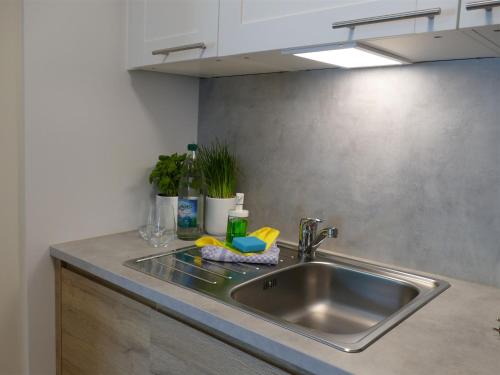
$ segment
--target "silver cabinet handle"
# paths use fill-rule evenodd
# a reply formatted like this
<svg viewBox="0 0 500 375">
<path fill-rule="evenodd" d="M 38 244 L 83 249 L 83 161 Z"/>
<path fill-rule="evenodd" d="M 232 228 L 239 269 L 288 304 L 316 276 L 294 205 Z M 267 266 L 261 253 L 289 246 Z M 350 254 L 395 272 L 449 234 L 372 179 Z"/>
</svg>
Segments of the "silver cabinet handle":
<svg viewBox="0 0 500 375">
<path fill-rule="evenodd" d="M 345 28 L 354 28 L 357 26 L 379 23 L 388 22 L 407 19 L 424 17 L 433 18 L 437 15 L 441 14 L 441 8 L 433 8 L 429 9 L 420 10 L 384 15 L 380 16 L 357 19 L 346 21 L 336 22 L 332 24 L 332 29 Z"/>
<path fill-rule="evenodd" d="M 475 10 L 484 9 L 487 11 L 491 11 L 493 7 L 495 7 L 500 6 L 500 0 L 486 0 L 482 1 L 477 1 L 466 4 L 466 7 L 465 7 L 467 11 Z"/>
<path fill-rule="evenodd" d="M 173 52 L 177 52 L 182 51 L 194 49 L 202 49 L 202 50 L 206 49 L 206 45 L 202 42 L 203 43 L 198 43 L 190 44 L 174 47 L 162 49 L 154 50 L 152 51 L 152 55 L 166 55 L 166 56 Z"/>
</svg>

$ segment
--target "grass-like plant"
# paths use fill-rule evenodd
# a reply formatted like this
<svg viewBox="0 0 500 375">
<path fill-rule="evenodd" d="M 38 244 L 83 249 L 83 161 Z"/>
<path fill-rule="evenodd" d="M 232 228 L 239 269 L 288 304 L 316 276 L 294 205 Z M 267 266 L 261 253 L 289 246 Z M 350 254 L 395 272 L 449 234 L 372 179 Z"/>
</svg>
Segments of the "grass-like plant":
<svg viewBox="0 0 500 375">
<path fill-rule="evenodd" d="M 178 196 L 178 190 L 179 182 L 181 175 L 181 170 L 183 163 L 186 158 L 186 154 L 179 155 L 175 153 L 169 156 L 165 155 L 161 155 L 157 158 L 159 159 L 155 167 L 149 177 L 150 184 L 154 184 L 156 187 L 159 195 L 168 196 Z"/>
<path fill-rule="evenodd" d="M 236 158 L 234 154 L 230 152 L 227 143 L 221 143 L 218 139 L 210 145 L 204 145 L 200 146 L 197 156 L 199 164 L 204 174 L 206 182 L 208 196 L 214 198 L 233 198 L 236 193 L 236 181 L 238 168 Z"/>
</svg>

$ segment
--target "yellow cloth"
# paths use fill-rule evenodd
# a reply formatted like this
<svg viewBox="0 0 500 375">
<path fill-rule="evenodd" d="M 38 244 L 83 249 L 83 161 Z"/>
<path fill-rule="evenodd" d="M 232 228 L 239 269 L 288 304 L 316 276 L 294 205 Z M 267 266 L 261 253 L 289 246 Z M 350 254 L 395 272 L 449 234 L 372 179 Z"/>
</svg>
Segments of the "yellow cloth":
<svg viewBox="0 0 500 375">
<path fill-rule="evenodd" d="M 198 247 L 213 246 L 221 247 L 240 255 L 249 256 L 256 254 L 254 253 L 247 253 L 241 252 L 231 246 L 227 243 L 221 241 L 214 237 L 209 236 L 205 236 L 198 239 L 194 244 Z M 269 227 L 263 227 L 249 234 L 248 236 L 253 236 L 258 238 L 266 243 L 266 250 L 276 241 L 279 236 L 280 232 L 279 230 Z"/>
</svg>

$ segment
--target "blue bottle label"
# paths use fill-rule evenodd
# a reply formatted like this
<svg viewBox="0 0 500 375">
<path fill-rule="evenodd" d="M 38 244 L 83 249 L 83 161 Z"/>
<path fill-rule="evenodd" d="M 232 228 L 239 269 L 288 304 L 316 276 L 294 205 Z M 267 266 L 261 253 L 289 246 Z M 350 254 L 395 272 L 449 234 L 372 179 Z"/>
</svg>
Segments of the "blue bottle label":
<svg viewBox="0 0 500 375">
<path fill-rule="evenodd" d="M 178 226 L 181 228 L 196 228 L 197 224 L 198 198 L 180 198 L 178 201 Z"/>
</svg>

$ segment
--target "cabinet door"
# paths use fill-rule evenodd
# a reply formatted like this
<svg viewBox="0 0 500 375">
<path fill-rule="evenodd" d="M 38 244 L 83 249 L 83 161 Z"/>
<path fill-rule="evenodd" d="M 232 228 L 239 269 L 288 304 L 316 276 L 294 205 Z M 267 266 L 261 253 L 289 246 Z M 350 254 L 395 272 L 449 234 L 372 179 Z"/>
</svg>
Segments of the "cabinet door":
<svg viewBox="0 0 500 375">
<path fill-rule="evenodd" d="M 58 307 L 60 348 L 59 357 L 61 375 L 151 375 L 155 374 L 204 375 L 234 374 L 243 375 L 288 375 L 289 373 L 255 357 L 212 336 L 166 315 L 145 304 L 130 297 L 79 274 L 65 268 L 60 268 L 60 298 Z"/>
<path fill-rule="evenodd" d="M 250 375 L 289 375 L 289 373 L 260 360 L 236 348 L 198 330 L 154 310 L 151 316 L 151 346 L 150 353 L 152 374 L 219 375 L 225 374 Z"/>
<path fill-rule="evenodd" d="M 457 27 L 458 18 L 460 2 L 459 0 L 417 0 L 417 10 L 434 9 L 439 8 L 441 12 L 439 15 L 431 18 L 428 17 L 416 18 L 416 28 L 415 30 L 417 33 L 434 32 L 449 30 L 455 30 Z"/>
<path fill-rule="evenodd" d="M 87 375 L 111 374 L 116 375 L 149 375 L 150 360 L 149 356 L 151 311 L 149 307 L 118 293 L 63 267 L 60 271 L 60 305 L 58 309 L 60 325 L 60 351 L 61 375 L 70 375 L 74 374 Z"/>
<path fill-rule="evenodd" d="M 128 67 L 130 68 L 211 57 L 217 56 L 218 13 L 219 0 L 128 0 Z M 205 49 L 195 47 L 170 53 L 166 55 L 161 54 L 153 55 L 153 51 L 202 44 L 206 45 Z"/>
<path fill-rule="evenodd" d="M 258 0 L 220 0 L 219 55 L 230 55 L 250 52 L 324 44 L 345 41 L 415 33 L 415 19 L 411 18 L 394 20 L 390 22 L 374 23 L 353 28 L 345 27 L 332 30 L 332 23 L 370 17 L 381 16 L 406 12 L 412 12 L 417 10 L 417 0 Z"/>
<path fill-rule="evenodd" d="M 482 26 L 500 25 L 500 0 L 479 1 L 475 0 L 462 0 L 461 5 L 460 19 L 459 28 L 466 28 Z"/>
</svg>

